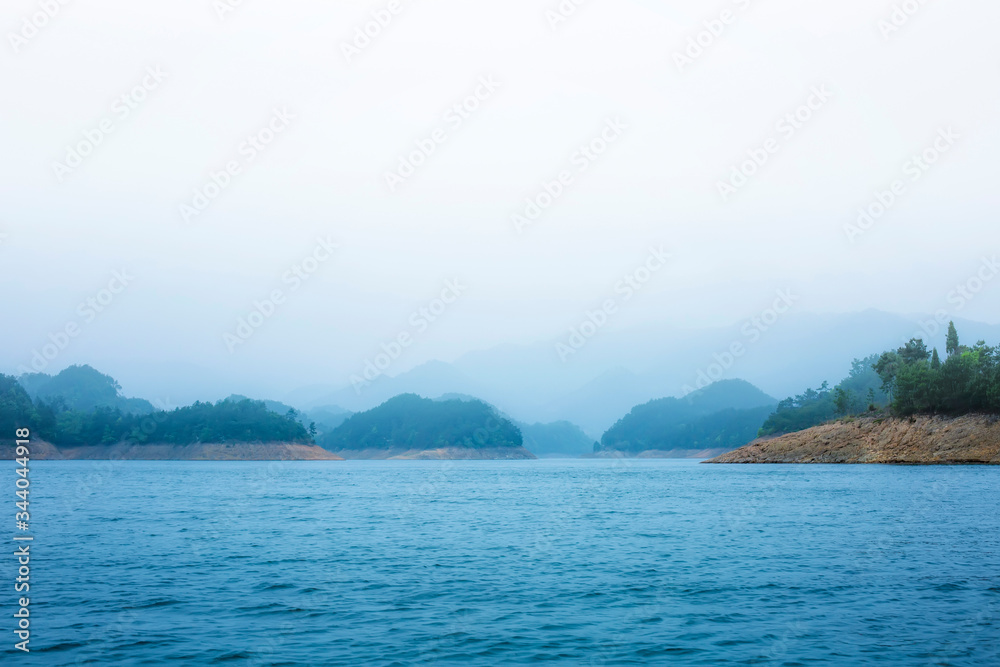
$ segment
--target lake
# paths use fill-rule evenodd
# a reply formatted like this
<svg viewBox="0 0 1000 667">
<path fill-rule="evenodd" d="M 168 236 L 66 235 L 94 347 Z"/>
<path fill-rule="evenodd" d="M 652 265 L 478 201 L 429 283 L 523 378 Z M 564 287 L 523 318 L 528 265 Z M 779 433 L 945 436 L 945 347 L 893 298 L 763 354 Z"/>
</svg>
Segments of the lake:
<svg viewBox="0 0 1000 667">
<path fill-rule="evenodd" d="M 812 466 L 722 466 L 672 460 L 540 460 L 536 461 L 158 462 L 37 461 L 31 463 L 32 570 L 32 654 L 23 664 L 362 665 L 559 663 L 570 665 L 861 664 L 1000 665 L 1000 469 L 988 467 Z M 3 559 L 4 582 L 14 581 L 16 561 Z M 12 654 L 12 622 L 8 615 L 4 656 Z M 16 597 L 8 587 L 4 604 L 9 611 Z M 5 477 L 13 487 L 13 463 L 7 461 Z"/>
</svg>

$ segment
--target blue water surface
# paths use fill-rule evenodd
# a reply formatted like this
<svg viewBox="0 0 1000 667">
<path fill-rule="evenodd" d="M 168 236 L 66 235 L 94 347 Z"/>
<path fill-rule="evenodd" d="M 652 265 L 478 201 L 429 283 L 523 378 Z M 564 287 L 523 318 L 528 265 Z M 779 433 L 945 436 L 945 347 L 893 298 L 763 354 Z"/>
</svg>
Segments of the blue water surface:
<svg viewBox="0 0 1000 667">
<path fill-rule="evenodd" d="M 1000 665 L 1000 467 L 724 466 L 665 460 L 541 460 L 440 462 L 32 462 L 31 655 L 13 651 L 13 619 L 5 613 L 3 664 L 76 665 L 411 665 L 415 664 L 724 665 Z M 16 562 L 9 556 L 2 564 L 4 608 L 14 610 Z M 6 463 L 4 478 L 9 481 L 13 523 L 13 463 Z"/>
</svg>

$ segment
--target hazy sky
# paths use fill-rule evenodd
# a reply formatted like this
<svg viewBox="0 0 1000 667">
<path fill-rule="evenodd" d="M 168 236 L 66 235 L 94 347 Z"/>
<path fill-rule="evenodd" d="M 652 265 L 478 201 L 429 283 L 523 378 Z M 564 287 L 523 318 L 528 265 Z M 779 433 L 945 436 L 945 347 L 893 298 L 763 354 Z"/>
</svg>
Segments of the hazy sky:
<svg viewBox="0 0 1000 667">
<path fill-rule="evenodd" d="M 88 361 L 120 377 L 155 363 L 178 369 L 180 359 L 212 373 L 262 377 L 285 389 L 306 382 L 344 383 L 387 342 L 407 333 L 412 340 L 393 371 L 503 343 L 557 340 L 608 299 L 616 301 L 610 328 L 661 322 L 677 327 L 726 326 L 766 309 L 779 289 L 793 289 L 803 312 L 853 311 L 871 307 L 899 313 L 933 312 L 997 253 L 997 157 L 1000 153 L 1000 45 L 995 36 L 1000 6 L 982 1 L 906 3 L 914 14 L 893 10 L 902 0 L 672 2 L 588 0 L 557 22 L 558 2 L 440 0 L 423 2 L 111 1 L 69 2 L 47 17 L 39 0 L 8 0 L 0 12 L 0 146 L 0 256 L 5 272 L 2 370 L 13 373 L 70 324 L 78 332 L 45 370 Z M 967 302 L 961 317 L 1000 323 L 1000 279 Z M 846 234 L 860 207 L 881 206 L 889 210 L 862 233 Z M 231 343 L 257 302 L 266 316 L 250 337 Z M 535 219 L 517 226 L 511 216 L 532 214 L 526 198 L 548 204 L 544 183 L 556 195 Z M 457 282 L 435 322 L 417 313 Z M 618 285 L 625 275 L 649 278 L 630 299 Z M 411 176 L 387 179 L 422 144 Z M 671 257 L 646 276 L 651 247 Z M 731 172 L 756 155 L 743 184 Z"/>
</svg>

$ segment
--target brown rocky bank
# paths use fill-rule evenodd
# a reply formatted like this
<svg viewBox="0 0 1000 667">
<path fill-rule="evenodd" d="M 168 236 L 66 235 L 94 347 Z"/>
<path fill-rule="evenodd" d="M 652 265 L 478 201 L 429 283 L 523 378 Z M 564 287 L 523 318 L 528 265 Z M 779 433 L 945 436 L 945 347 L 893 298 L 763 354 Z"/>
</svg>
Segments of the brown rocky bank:
<svg viewBox="0 0 1000 667">
<path fill-rule="evenodd" d="M 867 463 L 902 464 L 1000 464 L 1000 416 L 973 414 L 959 417 L 917 416 L 911 418 L 865 417 L 828 423 L 805 430 L 776 437 L 758 439 L 739 449 L 713 458 L 705 463 Z"/>
<path fill-rule="evenodd" d="M 119 443 L 112 445 L 89 445 L 57 447 L 48 442 L 33 440 L 29 446 L 30 458 L 34 460 L 186 460 L 209 461 L 246 461 L 343 460 L 342 458 L 315 445 L 279 442 L 261 443 L 199 443 L 183 445 L 159 443 L 147 444 Z M 0 445 L 0 460 L 14 459 L 16 450 L 14 441 L 2 441 Z"/>
</svg>

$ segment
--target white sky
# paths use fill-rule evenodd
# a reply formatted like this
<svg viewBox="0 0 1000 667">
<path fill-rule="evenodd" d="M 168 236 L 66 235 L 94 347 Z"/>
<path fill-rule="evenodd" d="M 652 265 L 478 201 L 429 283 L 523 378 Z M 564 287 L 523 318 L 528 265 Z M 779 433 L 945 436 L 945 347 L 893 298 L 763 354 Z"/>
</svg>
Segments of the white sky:
<svg viewBox="0 0 1000 667">
<path fill-rule="evenodd" d="M 340 48 L 385 2 L 245 1 L 220 20 L 212 0 L 69 2 L 16 52 L 10 38 L 41 5 L 35 0 L 8 0 L 0 12 L 0 225 L 5 307 L 0 366 L 11 373 L 68 322 L 82 321 L 76 306 L 106 285 L 114 270 L 127 269 L 135 280 L 63 351 L 48 370 L 85 362 L 125 375 L 133 363 L 186 361 L 214 372 L 271 378 L 289 388 L 299 382 L 344 382 L 383 342 L 408 329 L 409 314 L 440 292 L 446 279 L 460 278 L 469 289 L 406 353 L 395 372 L 432 358 L 453 359 L 469 349 L 559 338 L 645 259 L 649 245 L 663 245 L 674 258 L 612 322 L 616 328 L 657 321 L 688 327 L 728 325 L 761 311 L 779 288 L 794 287 L 805 311 L 853 311 L 871 307 L 902 313 L 934 311 L 997 250 L 997 157 L 1000 153 L 998 3 L 966 0 L 927 3 L 887 40 L 877 27 L 894 9 L 887 0 L 718 2 L 589 0 L 553 31 L 544 14 L 559 2 L 404 1 L 388 27 L 349 64 Z M 341 249 L 232 355 L 222 340 L 294 263 L 311 253 L 320 234 L 335 238 Z M 509 217 L 558 173 L 609 118 L 622 118 L 629 127 L 530 228 L 517 235 Z M 931 145 L 942 127 L 953 127 L 961 138 L 918 182 L 912 182 L 876 226 L 851 245 L 842 229 L 902 172 L 909 157 Z M 186 224 L 177 209 L 230 160 L 241 159 L 240 144 L 284 106 L 296 118 L 201 215 Z M 385 186 L 384 173 L 444 121 L 446 110 L 474 90 L 481 76 L 493 76 L 501 85 L 395 193 Z M 715 186 L 747 152 L 780 135 L 774 125 L 823 84 L 833 95 L 727 203 Z M 105 118 L 115 119 L 114 131 L 60 184 L 51 166 Z M 672 56 L 725 8 L 737 17 L 694 63 L 680 73 Z M 157 65 L 168 77 L 121 121 L 111 106 Z M 989 286 L 961 315 L 999 323 L 1000 284 Z"/>
</svg>

